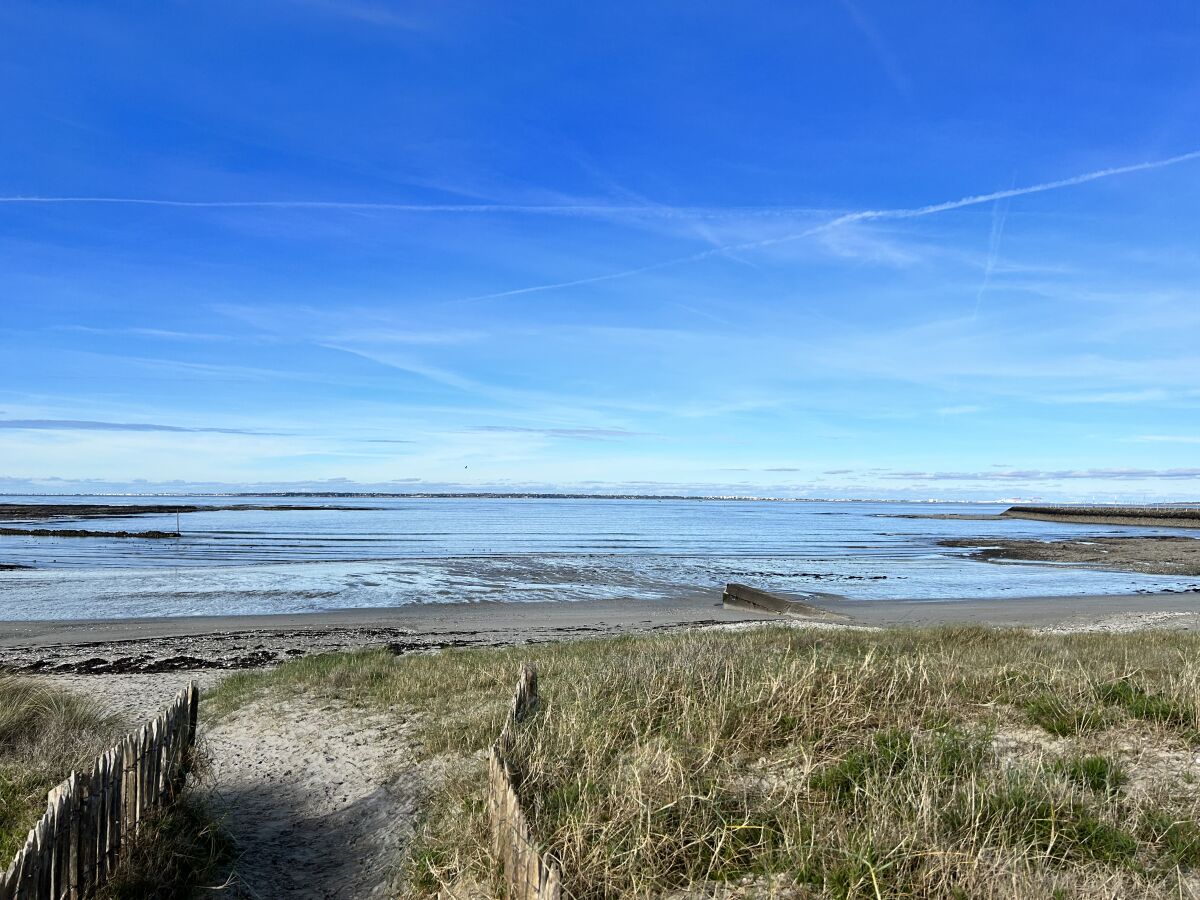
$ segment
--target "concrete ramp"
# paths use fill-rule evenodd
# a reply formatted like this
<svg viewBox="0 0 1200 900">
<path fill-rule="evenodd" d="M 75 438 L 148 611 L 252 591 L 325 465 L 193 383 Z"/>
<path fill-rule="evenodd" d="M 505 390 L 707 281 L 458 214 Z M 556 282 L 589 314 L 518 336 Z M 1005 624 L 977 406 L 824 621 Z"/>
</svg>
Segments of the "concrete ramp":
<svg viewBox="0 0 1200 900">
<path fill-rule="evenodd" d="M 801 601 L 790 599 L 742 584 L 730 583 L 726 586 L 722 599 L 724 608 L 747 610 L 770 613 L 783 616 L 829 621 L 845 620 L 850 617 Z M 818 595 L 832 598 L 837 595 Z"/>
</svg>

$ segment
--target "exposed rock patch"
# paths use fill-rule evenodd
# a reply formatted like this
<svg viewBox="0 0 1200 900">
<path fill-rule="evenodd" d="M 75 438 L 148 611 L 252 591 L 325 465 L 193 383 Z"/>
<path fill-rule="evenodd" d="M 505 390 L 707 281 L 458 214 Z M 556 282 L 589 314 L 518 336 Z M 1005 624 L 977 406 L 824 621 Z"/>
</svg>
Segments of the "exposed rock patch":
<svg viewBox="0 0 1200 900">
<path fill-rule="evenodd" d="M 1027 561 L 1077 565 L 1147 574 L 1200 576 L 1200 539 L 1181 536 L 1100 537 L 1077 540 L 1047 541 L 988 538 L 949 539 L 938 542 L 942 546 L 974 549 L 971 557 L 986 561 Z"/>
</svg>

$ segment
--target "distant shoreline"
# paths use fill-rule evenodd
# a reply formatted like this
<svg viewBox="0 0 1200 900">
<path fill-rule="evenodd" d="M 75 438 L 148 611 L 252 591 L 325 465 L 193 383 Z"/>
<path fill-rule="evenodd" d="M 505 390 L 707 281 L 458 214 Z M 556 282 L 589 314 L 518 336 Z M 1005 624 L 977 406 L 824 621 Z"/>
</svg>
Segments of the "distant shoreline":
<svg viewBox="0 0 1200 900">
<path fill-rule="evenodd" d="M 981 505 L 990 506 L 1007 506 L 1013 509 L 1082 510 L 1146 510 L 1154 513 L 1162 511 L 1193 510 L 1200 516 L 1200 500 L 1131 505 L 1025 504 L 1009 499 L 983 499 L 867 497 L 789 497 L 747 494 L 674 494 L 554 492 L 524 491 L 437 491 L 415 492 L 339 491 L 181 491 L 163 492 L 80 492 L 64 493 L 0 492 L 0 501 L 9 498 L 67 499 L 98 498 L 125 500 L 188 498 L 301 498 L 324 499 L 519 499 L 610 500 L 739 502 L 882 504 L 941 506 Z"/>
<path fill-rule="evenodd" d="M 47 494 L 25 493 L 0 493 L 0 498 L 32 497 L 49 499 L 64 498 L 168 499 L 173 498 L 252 498 L 403 499 L 575 499 L 598 500 L 673 500 L 696 501 L 816 503 L 881 503 L 935 505 L 1009 505 L 1012 501 L 992 500 L 947 500 L 879 498 L 799 497 L 783 497 L 759 495 L 694 495 L 672 494 L 519 492 L 311 492 L 198 492 L 175 493 L 69 493 Z"/>
</svg>

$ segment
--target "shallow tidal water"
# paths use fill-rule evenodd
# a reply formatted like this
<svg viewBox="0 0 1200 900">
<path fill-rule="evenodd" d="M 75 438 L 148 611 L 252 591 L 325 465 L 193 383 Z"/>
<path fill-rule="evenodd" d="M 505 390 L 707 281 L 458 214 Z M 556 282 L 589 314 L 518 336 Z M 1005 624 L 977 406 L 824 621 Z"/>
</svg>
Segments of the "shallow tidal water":
<svg viewBox="0 0 1200 900">
<path fill-rule="evenodd" d="M 5 502 L 158 503 L 217 507 L 236 504 L 338 506 L 352 509 L 289 510 L 273 509 L 199 511 L 180 516 L 181 539 L 161 540 L 0 536 L 0 562 L 33 565 L 32 570 L 0 571 L 0 620 L 261 614 L 473 600 L 524 601 L 629 597 L 654 600 L 742 581 L 771 590 L 836 593 L 852 599 L 949 599 L 1115 593 L 1195 587 L 1196 579 L 1089 570 L 1063 566 L 984 563 L 967 558 L 967 551 L 937 546 L 945 538 L 1079 539 L 1113 534 L 1172 534 L 1181 530 L 1051 523 L 998 517 L 1004 505 L 675 500 L 277 497 L 78 498 L 4 498 Z M 127 518 L 37 521 L 28 526 L 113 531 L 176 530 L 174 514 Z M 989 517 L 974 519 L 907 518 L 942 513 Z"/>
</svg>

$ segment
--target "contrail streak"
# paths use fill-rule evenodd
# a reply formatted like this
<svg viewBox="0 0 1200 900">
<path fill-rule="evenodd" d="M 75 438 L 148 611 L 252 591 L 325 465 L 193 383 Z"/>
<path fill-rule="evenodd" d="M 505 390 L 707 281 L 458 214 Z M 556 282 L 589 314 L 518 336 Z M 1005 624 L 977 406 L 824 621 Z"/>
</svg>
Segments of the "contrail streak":
<svg viewBox="0 0 1200 900">
<path fill-rule="evenodd" d="M 880 33 L 852 0 L 841 0 L 841 3 L 874 52 L 885 73 L 896 89 L 910 104 L 913 100 L 911 83 Z"/>
<path fill-rule="evenodd" d="M 654 206 L 467 204 L 415 204 L 344 201 L 278 200 L 180 200 L 149 198 L 66 196 L 0 196 L 0 204 L 98 204 L 211 209 L 297 209 L 395 212 L 445 214 L 527 214 L 592 216 L 617 214 L 665 217 L 716 217 L 746 215 L 778 215 L 811 214 L 816 210 L 802 207 L 733 207 L 727 208 Z M 718 246 L 685 256 L 607 274 L 480 295 L 453 302 L 466 302 L 529 294 L 621 279 L 723 255 L 801 240 L 844 225 L 871 220 L 916 218 L 1015 197 L 1070 187 L 1105 178 L 1171 166 L 1200 158 L 1200 149 L 1164 159 L 1098 170 L 1072 177 L 913 208 L 856 211 L 842 214 L 824 223 L 797 232 L 773 238 Z"/>
<path fill-rule="evenodd" d="M 727 253 L 757 249 L 803 239 L 849 224 L 871 220 L 917 218 L 1006 199 L 1060 189 L 1120 175 L 1162 168 L 1193 160 L 1200 159 L 1200 149 L 1168 158 L 1123 166 L 1107 168 L 1067 178 L 967 197 L 914 208 L 868 210 L 846 213 L 826 222 L 801 231 L 773 238 L 727 245 L 631 269 L 585 278 L 475 296 L 452 302 L 465 302 L 499 298 L 584 285 L 635 276 L 657 270 L 698 261 Z"/>
<path fill-rule="evenodd" d="M 825 211 L 801 207 L 725 207 L 667 206 L 656 204 L 632 205 L 579 204 L 571 205 L 503 204 L 417 204 L 363 201 L 261 200 L 217 200 L 211 201 L 129 197 L 16 195 L 0 197 L 0 204 L 71 204 L 114 205 L 204 209 L 276 209 L 459 214 L 531 214 L 579 216 L 634 215 L 655 218 L 716 218 L 742 215 L 763 216 L 787 216 Z"/>
<path fill-rule="evenodd" d="M 1014 188 L 908 210 L 869 211 L 853 215 L 869 218 L 909 218 L 976 205 L 1002 199 L 1043 192 L 1081 184 L 1118 175 L 1167 167 L 1200 158 L 1200 149 L 1164 159 L 1099 170 L 1067 178 L 1034 185 Z"/>
<path fill-rule="evenodd" d="M 1009 197 L 1002 201 L 995 201 L 992 212 L 992 223 L 988 249 L 982 281 L 977 292 L 972 318 L 977 318 L 981 305 L 983 296 L 990 285 L 995 265 L 998 259 L 1000 246 L 1007 217 L 1008 207 L 1011 201 Z"/>
</svg>

